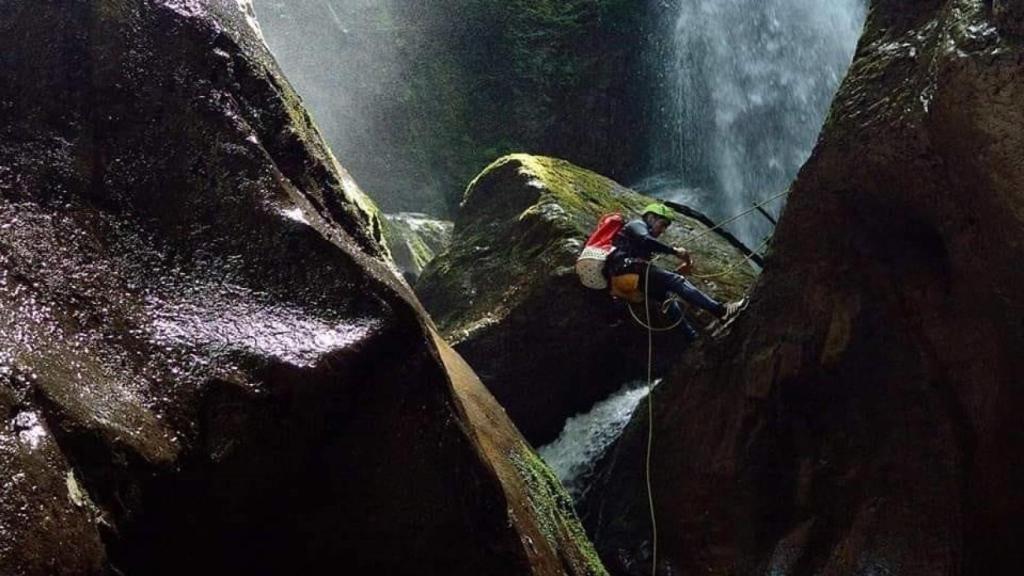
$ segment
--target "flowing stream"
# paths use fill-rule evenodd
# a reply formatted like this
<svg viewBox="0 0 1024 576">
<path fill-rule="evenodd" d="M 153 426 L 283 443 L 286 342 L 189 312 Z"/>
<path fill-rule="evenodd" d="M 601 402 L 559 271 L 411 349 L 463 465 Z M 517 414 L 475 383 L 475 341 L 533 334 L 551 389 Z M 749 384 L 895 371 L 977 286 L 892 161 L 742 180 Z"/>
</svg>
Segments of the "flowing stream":
<svg viewBox="0 0 1024 576">
<path fill-rule="evenodd" d="M 658 96 L 663 125 L 651 145 L 649 176 L 636 186 L 644 191 L 698 207 L 719 221 L 788 188 L 811 152 L 839 84 L 851 62 L 866 15 L 865 0 L 680 0 L 670 44 L 655 55 L 665 80 Z M 731 226 L 731 231 L 754 249 L 773 231 L 769 220 L 755 213 Z M 781 199 L 767 208 L 776 215 L 783 205 Z"/>
<path fill-rule="evenodd" d="M 588 413 L 578 415 L 568 419 L 559 437 L 554 441 L 538 450 L 539 454 L 553 470 L 574 500 L 578 500 L 584 493 L 591 474 L 603 454 L 622 432 L 638 405 L 647 395 L 647 387 L 642 383 L 630 383 L 608 398 L 594 405 Z"/>
</svg>

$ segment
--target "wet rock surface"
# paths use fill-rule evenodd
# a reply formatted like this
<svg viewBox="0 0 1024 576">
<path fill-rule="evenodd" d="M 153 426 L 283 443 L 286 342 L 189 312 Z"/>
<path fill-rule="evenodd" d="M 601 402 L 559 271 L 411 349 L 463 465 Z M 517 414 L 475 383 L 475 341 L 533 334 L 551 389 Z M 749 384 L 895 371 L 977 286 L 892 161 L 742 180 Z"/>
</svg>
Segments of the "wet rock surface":
<svg viewBox="0 0 1024 576">
<path fill-rule="evenodd" d="M 268 55 L 246 2 L 181 0 L 64 2 L 0 1 L 0 376 L 0 573 L 20 576 L 111 574 L 601 574 L 602 570 L 570 512 L 556 506 L 509 508 L 509 500 L 530 501 L 534 491 L 512 494 L 516 481 L 542 472 L 517 468 L 507 459 L 512 447 L 530 452 L 503 414 L 481 419 L 471 409 L 489 398 L 468 368 L 447 369 L 458 357 L 435 346 L 429 323 L 412 294 L 391 272 L 376 210 L 330 154 L 299 101 Z M 485 448 L 502 437 L 505 452 Z"/>
<path fill-rule="evenodd" d="M 1020 570 L 1024 504 L 1020 491 L 1024 430 L 1020 420 L 1024 307 L 1021 233 L 1024 228 L 1024 77 L 1022 44 L 1001 31 L 996 13 L 983 3 L 952 0 L 913 4 L 876 0 L 851 71 L 840 91 L 816 151 L 795 184 L 766 267 L 748 308 L 723 344 L 698 348 L 678 365 L 655 394 L 653 481 L 662 555 L 683 574 L 1010 574 Z M 585 518 L 602 555 L 610 565 L 620 551 L 637 557 L 650 535 L 642 460 L 648 422 L 642 414 L 634 420 L 606 465 Z"/>
<path fill-rule="evenodd" d="M 453 222 L 433 218 L 420 213 L 385 214 L 386 228 L 386 236 L 390 252 L 396 265 L 410 284 L 414 284 L 427 264 L 438 254 L 444 251 L 450 243 L 453 227 Z"/>
<path fill-rule="evenodd" d="M 470 362 L 528 440 L 538 446 L 556 438 L 566 418 L 583 411 L 627 382 L 646 377 L 647 332 L 633 323 L 624 304 L 614 302 L 606 292 L 587 289 L 580 284 L 573 267 L 583 243 L 602 214 L 618 211 L 632 218 L 650 200 L 603 177 L 558 159 L 514 154 L 496 161 L 470 185 L 456 221 L 450 249 L 430 262 L 415 288 L 446 338 Z M 716 277 L 705 280 L 693 278 L 703 289 L 724 301 L 743 295 L 756 276 L 750 264 L 735 265 L 744 257 L 740 249 L 725 238 L 711 233 L 688 246 L 695 254 L 697 273 Z M 707 229 L 709 223 L 694 213 L 670 228 L 663 240 L 671 244 L 687 244 L 686 237 Z M 673 332 L 656 337 L 657 359 L 672 359 L 686 346 L 681 334 Z M 703 326 L 712 319 L 702 311 L 689 316 Z"/>
<path fill-rule="evenodd" d="M 1024 3 L 1019 0 L 993 0 L 992 4 L 997 24 L 1003 31 L 1010 34 L 1019 36 L 1024 35 Z"/>
</svg>

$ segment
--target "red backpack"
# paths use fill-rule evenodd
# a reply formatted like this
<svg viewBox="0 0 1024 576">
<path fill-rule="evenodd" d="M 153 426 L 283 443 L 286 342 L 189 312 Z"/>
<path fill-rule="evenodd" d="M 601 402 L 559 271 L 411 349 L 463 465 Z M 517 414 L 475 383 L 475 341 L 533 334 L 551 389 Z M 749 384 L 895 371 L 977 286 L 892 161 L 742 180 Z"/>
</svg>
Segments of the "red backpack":
<svg viewBox="0 0 1024 576">
<path fill-rule="evenodd" d="M 582 284 L 589 288 L 602 290 L 608 287 L 608 282 L 603 273 L 607 257 L 614 248 L 612 244 L 614 238 L 625 225 L 625 221 L 620 213 L 611 213 L 601 217 L 594 230 L 586 242 L 583 250 L 577 259 L 575 268 Z"/>
</svg>

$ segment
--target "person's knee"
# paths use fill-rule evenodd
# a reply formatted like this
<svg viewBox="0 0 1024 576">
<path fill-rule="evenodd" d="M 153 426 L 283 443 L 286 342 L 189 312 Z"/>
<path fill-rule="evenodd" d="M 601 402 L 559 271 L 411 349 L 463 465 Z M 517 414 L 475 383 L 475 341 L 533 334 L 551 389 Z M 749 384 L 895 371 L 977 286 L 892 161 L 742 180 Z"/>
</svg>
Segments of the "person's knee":
<svg viewBox="0 0 1024 576">
<path fill-rule="evenodd" d="M 682 276 L 678 274 L 666 271 L 663 271 L 660 279 L 670 290 L 677 291 L 680 289 L 684 289 L 687 283 L 686 279 Z"/>
<path fill-rule="evenodd" d="M 669 301 L 665 307 L 665 313 L 667 317 L 673 321 L 678 321 L 683 318 L 683 311 L 681 307 L 678 302 L 673 299 Z"/>
<path fill-rule="evenodd" d="M 651 269 L 648 276 L 645 280 L 650 287 L 650 293 L 659 295 L 673 291 L 677 286 L 671 274 L 656 267 Z"/>
<path fill-rule="evenodd" d="M 673 273 L 672 283 L 673 291 L 681 295 L 699 292 L 699 290 L 684 277 Z"/>
</svg>

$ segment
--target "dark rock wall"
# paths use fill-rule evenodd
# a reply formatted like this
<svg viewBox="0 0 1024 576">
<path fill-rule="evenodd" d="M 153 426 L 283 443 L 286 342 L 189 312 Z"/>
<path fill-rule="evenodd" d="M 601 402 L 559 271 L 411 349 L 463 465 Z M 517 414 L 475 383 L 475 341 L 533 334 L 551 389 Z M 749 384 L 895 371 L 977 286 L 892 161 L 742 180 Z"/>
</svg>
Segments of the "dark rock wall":
<svg viewBox="0 0 1024 576">
<path fill-rule="evenodd" d="M 1024 4 L 1018 0 L 993 0 L 992 4 L 993 6 L 996 19 L 1002 31 L 1012 35 L 1024 35 Z"/>
<path fill-rule="evenodd" d="M 473 379 L 448 373 L 422 309 L 388 264 L 375 209 L 333 157 L 236 2 L 177 0 L 0 0 L 0 573 L 5 575 L 170 574 L 601 574 L 600 563 L 584 559 L 587 540 L 539 530 L 540 518 L 528 507 L 511 517 L 509 483 L 498 471 L 514 469 L 506 454 L 485 451 L 482 441 L 498 434 L 508 443 L 529 451 L 503 414 L 484 421 L 468 417 L 466 394 L 487 395 Z M 545 524 L 575 525 L 565 510 L 548 514 Z"/>
<path fill-rule="evenodd" d="M 664 557 L 683 571 L 719 574 L 1010 574 L 1019 570 L 1024 503 L 1019 492 L 1023 431 L 1021 421 L 1024 336 L 1021 257 L 1024 121 L 1023 48 L 1006 19 L 981 3 L 952 0 L 909 4 L 876 0 L 850 73 L 839 93 L 817 149 L 794 186 L 770 259 L 749 307 L 724 345 L 702 348 L 682 360 L 656 396 L 654 490 Z M 649 533 L 642 471 L 635 455 L 643 450 L 647 422 L 638 417 L 608 463 L 587 514 L 606 561 L 621 548 L 633 554 Z"/>
</svg>

